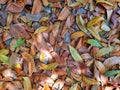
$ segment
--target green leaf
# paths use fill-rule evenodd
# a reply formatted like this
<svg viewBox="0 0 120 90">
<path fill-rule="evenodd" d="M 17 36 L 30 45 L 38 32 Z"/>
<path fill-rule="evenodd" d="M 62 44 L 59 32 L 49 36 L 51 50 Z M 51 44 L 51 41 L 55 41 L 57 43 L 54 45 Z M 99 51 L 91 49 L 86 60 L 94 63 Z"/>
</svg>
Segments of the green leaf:
<svg viewBox="0 0 120 90">
<path fill-rule="evenodd" d="M 87 43 L 93 45 L 91 46 L 102 47 L 100 43 L 96 40 L 92 39 L 88 39 L 87 42 Z"/>
<path fill-rule="evenodd" d="M 13 47 L 16 48 L 18 48 L 25 43 L 25 40 L 20 37 L 19 37 L 16 43 Z"/>
<path fill-rule="evenodd" d="M 77 87 L 78 87 L 78 83 L 74 84 L 72 87 L 71 86 L 69 90 L 78 90 Z"/>
<path fill-rule="evenodd" d="M 103 74 L 106 76 L 114 76 L 119 73 L 120 73 L 120 70 L 110 70 L 112 71 L 107 71 Z"/>
<path fill-rule="evenodd" d="M 113 50 L 114 47 L 110 46 L 111 47 L 107 47 L 100 49 L 98 53 L 97 52 L 97 57 L 99 57 L 109 53 Z"/>
<path fill-rule="evenodd" d="M 82 63 L 83 60 L 78 52 L 75 48 L 70 45 L 69 44 L 69 48 L 71 55 L 75 61 L 81 61 Z"/>
<path fill-rule="evenodd" d="M 23 82 L 24 90 L 32 90 L 32 87 L 30 79 L 27 77 L 23 77 Z"/>
<path fill-rule="evenodd" d="M 56 62 L 55 63 L 51 63 L 46 65 L 41 66 L 40 69 L 45 70 L 51 70 L 55 69 L 58 65 Z"/>
<path fill-rule="evenodd" d="M 104 20 L 104 18 L 102 17 L 96 17 L 94 18 L 92 19 L 94 20 L 89 21 L 87 25 L 88 28 L 91 27 L 99 22 Z"/>
<path fill-rule="evenodd" d="M 0 62 L 1 60 L 4 64 L 8 64 L 9 62 L 9 57 L 0 53 Z"/>
</svg>

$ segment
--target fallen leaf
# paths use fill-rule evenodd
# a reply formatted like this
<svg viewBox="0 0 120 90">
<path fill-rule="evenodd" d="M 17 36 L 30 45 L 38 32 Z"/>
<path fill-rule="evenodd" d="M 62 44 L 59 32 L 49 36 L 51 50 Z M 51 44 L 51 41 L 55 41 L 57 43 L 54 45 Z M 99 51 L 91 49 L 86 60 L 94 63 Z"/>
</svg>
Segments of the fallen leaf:
<svg viewBox="0 0 120 90">
<path fill-rule="evenodd" d="M 31 14 L 39 14 L 41 12 L 42 8 L 42 4 L 41 0 L 36 0 L 33 2 L 33 6 Z"/>
<path fill-rule="evenodd" d="M 94 79 L 83 76 L 82 79 L 83 83 L 85 83 L 87 85 L 93 85 L 98 84 L 99 86 L 100 82 Z"/>
<path fill-rule="evenodd" d="M 54 84 L 52 88 L 55 89 L 61 90 L 64 85 L 64 81 L 60 79 L 58 79 Z"/>
<path fill-rule="evenodd" d="M 0 62 L 1 60 L 4 64 L 8 64 L 9 62 L 9 57 L 5 55 L 0 53 Z"/>
<path fill-rule="evenodd" d="M 45 70 L 53 70 L 59 65 L 56 63 L 49 63 L 51 64 L 44 65 L 40 67 L 40 69 Z"/>
<path fill-rule="evenodd" d="M 111 46 L 109 47 L 105 47 L 99 50 L 97 54 L 97 57 L 100 57 L 111 52 L 111 51 L 115 48 Z"/>
<path fill-rule="evenodd" d="M 27 77 L 23 77 L 23 82 L 24 90 L 32 90 L 32 85 L 30 79 Z"/>
<path fill-rule="evenodd" d="M 73 33 L 71 36 L 72 40 L 74 38 L 78 38 L 86 35 L 85 34 L 85 33 L 81 31 L 80 31 Z"/>
<path fill-rule="evenodd" d="M 77 86 L 78 88 L 78 83 L 77 83 L 73 85 L 72 85 L 69 90 L 78 90 Z"/>
<path fill-rule="evenodd" d="M 82 62 L 83 60 L 78 52 L 75 48 L 70 45 L 69 44 L 69 48 L 71 55 L 75 61 L 79 61 Z"/>
<path fill-rule="evenodd" d="M 102 47 L 100 43 L 101 42 L 96 41 L 98 40 L 93 39 L 89 39 L 88 38 L 87 43 L 93 45 L 91 46 Z"/>
<path fill-rule="evenodd" d="M 64 7 L 60 13 L 58 17 L 59 20 L 65 20 L 68 16 L 70 13 L 69 9 L 66 7 Z"/>
<path fill-rule="evenodd" d="M 101 21 L 105 20 L 104 19 L 103 17 L 96 17 L 94 18 L 90 21 L 87 23 L 87 26 L 88 28 L 93 26 Z"/>
<path fill-rule="evenodd" d="M 16 45 L 15 43 L 13 47 L 15 48 L 18 48 L 25 43 L 25 40 L 19 37 L 16 43 Z"/>
<path fill-rule="evenodd" d="M 7 49 L 1 49 L 0 52 L 0 54 L 4 54 L 5 55 L 9 54 L 9 50 Z"/>
<path fill-rule="evenodd" d="M 35 30 L 34 34 L 41 33 L 49 29 L 47 28 L 49 27 L 43 26 L 40 27 L 36 30 Z"/>
<path fill-rule="evenodd" d="M 81 5 L 81 3 L 79 2 L 75 2 L 69 5 L 71 7 L 76 7 Z"/>
<path fill-rule="evenodd" d="M 39 19 L 43 16 L 40 14 L 30 14 L 26 13 L 26 17 L 30 20 L 35 21 L 39 21 Z"/>
<path fill-rule="evenodd" d="M 44 90 L 51 90 L 48 84 L 46 83 L 44 86 Z"/>
<path fill-rule="evenodd" d="M 118 75 L 116 74 L 120 73 L 120 70 L 110 70 L 112 71 L 107 71 L 103 74 L 106 76 L 109 76 L 107 77 Z"/>
</svg>

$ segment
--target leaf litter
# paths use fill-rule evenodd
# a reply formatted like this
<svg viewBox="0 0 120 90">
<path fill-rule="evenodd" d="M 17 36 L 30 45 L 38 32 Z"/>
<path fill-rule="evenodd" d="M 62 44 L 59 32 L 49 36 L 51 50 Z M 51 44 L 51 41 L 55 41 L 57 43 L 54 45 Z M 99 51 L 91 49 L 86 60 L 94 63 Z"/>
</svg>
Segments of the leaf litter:
<svg viewBox="0 0 120 90">
<path fill-rule="evenodd" d="M 0 90 L 113 90 L 119 90 L 120 80 L 120 26 L 120 13 L 119 15 L 120 7 L 120 0 L 0 0 Z"/>
</svg>

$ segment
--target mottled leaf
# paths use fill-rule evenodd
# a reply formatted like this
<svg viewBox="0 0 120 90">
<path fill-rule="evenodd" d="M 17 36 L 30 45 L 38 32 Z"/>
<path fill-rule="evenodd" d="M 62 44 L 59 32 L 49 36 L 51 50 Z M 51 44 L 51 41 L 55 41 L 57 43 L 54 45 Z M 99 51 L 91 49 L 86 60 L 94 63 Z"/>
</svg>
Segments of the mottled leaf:
<svg viewBox="0 0 120 90">
<path fill-rule="evenodd" d="M 103 74 L 106 76 L 110 76 L 108 77 L 113 76 L 114 76 L 118 74 L 119 72 L 120 74 L 120 70 L 110 70 L 112 71 L 107 71 Z"/>
<path fill-rule="evenodd" d="M 55 69 L 58 65 L 56 62 L 55 63 L 51 63 L 46 65 L 41 66 L 40 69 L 45 70 L 51 70 Z"/>
<path fill-rule="evenodd" d="M 109 53 L 113 50 L 113 47 L 111 46 L 109 47 L 105 47 L 99 50 L 98 54 L 97 52 L 97 57 L 99 57 Z"/>
<path fill-rule="evenodd" d="M 30 79 L 27 77 L 23 77 L 23 82 L 24 90 L 32 90 L 32 85 Z"/>
<path fill-rule="evenodd" d="M 16 43 L 13 47 L 16 48 L 18 48 L 25 43 L 25 40 L 19 37 Z"/>
<path fill-rule="evenodd" d="M 75 48 L 70 45 L 69 44 L 69 48 L 71 55 L 75 61 L 81 61 L 82 63 L 83 60 L 78 52 Z"/>
<path fill-rule="evenodd" d="M 87 43 L 93 45 L 91 46 L 102 47 L 100 43 L 101 42 L 96 41 L 98 40 L 93 39 L 89 39 L 88 38 Z"/>
</svg>

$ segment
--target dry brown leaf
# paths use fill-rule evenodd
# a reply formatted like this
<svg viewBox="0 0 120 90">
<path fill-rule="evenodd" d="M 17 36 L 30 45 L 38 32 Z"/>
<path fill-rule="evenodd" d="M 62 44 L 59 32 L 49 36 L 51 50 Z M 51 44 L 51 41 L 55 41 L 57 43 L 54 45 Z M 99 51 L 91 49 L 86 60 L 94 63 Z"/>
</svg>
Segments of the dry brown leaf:
<svg viewBox="0 0 120 90">
<path fill-rule="evenodd" d="M 55 89 L 61 90 L 64 85 L 64 81 L 60 79 L 58 79 L 54 84 L 52 88 Z"/>
<path fill-rule="evenodd" d="M 36 71 L 35 64 L 33 57 L 28 53 L 27 52 L 23 52 L 22 55 L 23 58 L 26 62 L 27 60 L 29 71 L 29 76 L 31 76 L 33 72 L 35 72 Z"/>
<path fill-rule="evenodd" d="M 25 5 L 23 2 L 19 3 L 12 2 L 14 3 L 9 3 L 6 8 L 6 11 L 17 13 L 21 12 L 23 9 Z"/>
<path fill-rule="evenodd" d="M 55 45 L 55 37 L 53 36 L 53 32 L 51 32 L 49 37 L 49 41 L 51 45 Z"/>
<path fill-rule="evenodd" d="M 41 0 L 34 0 L 32 11 L 31 13 L 34 14 L 39 14 L 41 12 L 42 8 L 42 4 Z"/>
<path fill-rule="evenodd" d="M 9 0 L 0 0 L 0 4 L 3 4 L 7 2 Z"/>
<path fill-rule="evenodd" d="M 58 17 L 59 20 L 65 20 L 68 16 L 70 13 L 69 9 L 66 7 L 64 7 L 60 13 Z"/>
<path fill-rule="evenodd" d="M 120 63 L 120 57 L 114 56 L 115 57 L 111 57 L 105 60 L 103 64 L 108 68 L 109 68 L 115 65 Z"/>
</svg>

